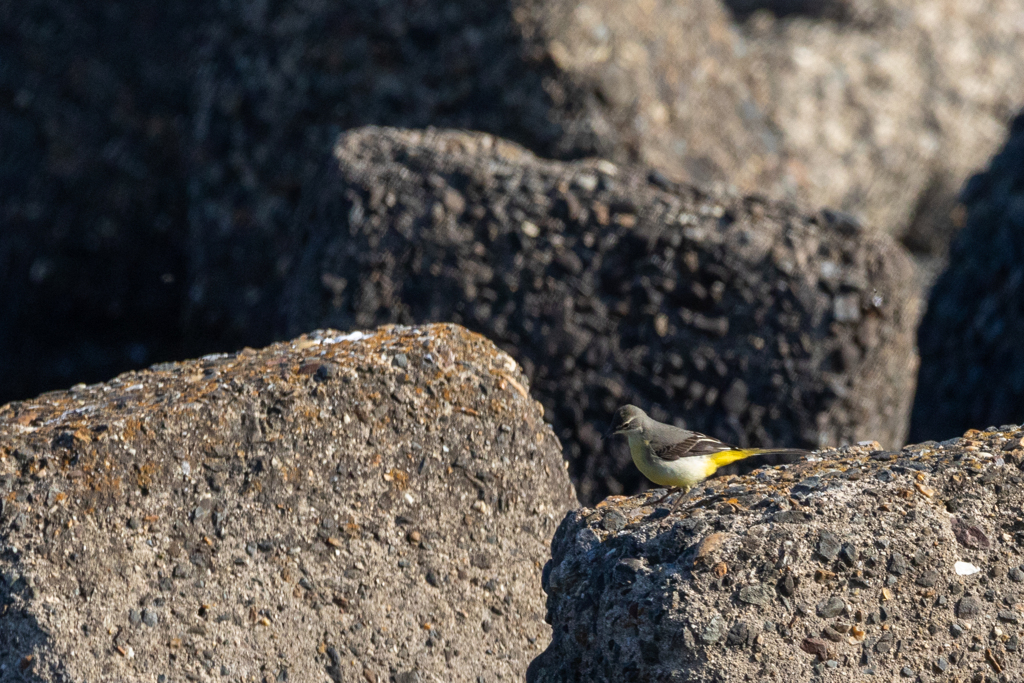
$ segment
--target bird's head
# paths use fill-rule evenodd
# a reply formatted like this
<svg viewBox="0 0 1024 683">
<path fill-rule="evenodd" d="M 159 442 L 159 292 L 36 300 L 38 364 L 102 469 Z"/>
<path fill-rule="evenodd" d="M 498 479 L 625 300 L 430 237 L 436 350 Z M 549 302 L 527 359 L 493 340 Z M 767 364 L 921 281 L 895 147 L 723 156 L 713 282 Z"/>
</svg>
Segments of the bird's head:
<svg viewBox="0 0 1024 683">
<path fill-rule="evenodd" d="M 631 405 L 626 405 L 617 410 L 613 426 L 613 435 L 625 435 L 642 432 L 644 423 L 647 417 L 646 413 L 638 407 Z"/>
</svg>

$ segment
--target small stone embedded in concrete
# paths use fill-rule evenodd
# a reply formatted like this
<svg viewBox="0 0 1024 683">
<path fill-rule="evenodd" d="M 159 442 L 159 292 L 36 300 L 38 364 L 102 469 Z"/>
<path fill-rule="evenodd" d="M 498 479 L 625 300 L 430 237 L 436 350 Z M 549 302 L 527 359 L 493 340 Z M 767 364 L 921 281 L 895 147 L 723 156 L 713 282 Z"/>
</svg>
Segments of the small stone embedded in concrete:
<svg viewBox="0 0 1024 683">
<path fill-rule="evenodd" d="M 756 628 L 746 621 L 741 620 L 736 622 L 730 627 L 726 640 L 726 644 L 735 647 L 739 647 L 752 645 L 755 641 L 758 634 Z"/>
<path fill-rule="evenodd" d="M 721 640 L 725 629 L 725 622 L 721 615 L 715 613 L 701 632 L 701 640 L 707 645 L 715 644 Z"/>
<path fill-rule="evenodd" d="M 795 593 L 797 582 L 793 574 L 787 572 L 780 581 L 778 585 L 779 591 L 784 596 L 790 597 Z"/>
<path fill-rule="evenodd" d="M 206 520 L 209 515 L 211 510 L 210 508 L 209 501 L 203 501 L 207 504 L 202 504 L 194 508 L 192 513 L 193 523 L 200 524 Z"/>
<path fill-rule="evenodd" d="M 1012 610 L 1000 610 L 997 615 L 998 619 L 1007 623 L 1016 624 L 1020 623 L 1020 615 Z"/>
<path fill-rule="evenodd" d="M 742 587 L 739 591 L 738 596 L 740 601 L 747 604 L 764 606 L 770 603 L 774 596 L 774 592 L 763 584 L 755 584 Z"/>
<path fill-rule="evenodd" d="M 975 549 L 985 549 L 990 548 L 991 542 L 982 527 L 978 523 L 962 518 L 958 517 L 953 520 L 952 528 L 957 541 L 968 548 Z"/>
<path fill-rule="evenodd" d="M 803 651 L 816 656 L 822 660 L 826 659 L 829 651 L 829 643 L 819 638 L 806 637 L 801 641 L 800 646 Z"/>
<path fill-rule="evenodd" d="M 844 600 L 837 596 L 833 596 L 816 604 L 815 612 L 819 617 L 827 619 L 833 618 L 838 616 L 844 611 L 846 604 Z"/>
<path fill-rule="evenodd" d="M 601 539 L 597 532 L 588 527 L 580 530 L 575 539 L 578 548 L 582 551 L 587 552 L 593 548 L 600 545 Z"/>
<path fill-rule="evenodd" d="M 682 643 L 685 650 L 692 652 L 697 648 L 697 642 L 691 629 L 684 627 L 682 630 Z"/>
<path fill-rule="evenodd" d="M 643 561 L 637 558 L 625 558 L 618 561 L 613 570 L 613 580 L 619 584 L 624 585 L 633 581 L 637 574 L 643 569 L 644 565 Z"/>
<path fill-rule="evenodd" d="M 891 555 L 888 567 L 889 573 L 899 576 L 904 575 L 909 569 L 909 564 L 906 558 L 902 553 L 895 552 Z"/>
<path fill-rule="evenodd" d="M 815 490 L 820 484 L 821 478 L 817 476 L 811 476 L 801 481 L 792 487 L 790 491 L 790 495 L 799 498 L 805 497 Z"/>
<path fill-rule="evenodd" d="M 811 517 L 809 513 L 798 510 L 784 510 L 774 514 L 773 519 L 775 522 L 784 524 L 789 523 L 801 524 L 810 521 Z"/>
<path fill-rule="evenodd" d="M 624 528 L 627 523 L 626 517 L 618 510 L 614 508 L 610 508 L 605 513 L 603 520 L 604 528 L 609 531 L 613 532 L 617 532 Z"/>
<path fill-rule="evenodd" d="M 962 576 L 969 576 L 977 573 L 981 571 L 980 567 L 968 562 L 958 561 L 954 563 L 954 570 L 957 575 Z"/>
<path fill-rule="evenodd" d="M 831 626 L 826 626 L 821 632 L 822 637 L 836 643 L 845 641 L 845 637 Z"/>
<path fill-rule="evenodd" d="M 978 616 L 982 610 L 982 603 L 976 596 L 964 596 L 958 603 L 956 609 L 956 614 L 959 619 L 972 619 Z"/>
<path fill-rule="evenodd" d="M 337 364 L 330 362 L 323 362 L 318 365 L 315 374 L 315 378 L 319 381 L 324 381 L 332 379 L 338 375 L 340 370 Z"/>
<path fill-rule="evenodd" d="M 835 297 L 833 311 L 836 321 L 842 323 L 851 323 L 860 320 L 861 315 L 859 295 L 855 294 L 849 294 Z"/>
<path fill-rule="evenodd" d="M 470 565 L 480 569 L 491 569 L 493 566 L 492 556 L 487 553 L 480 552 L 478 553 L 474 553 L 470 558 Z"/>
<path fill-rule="evenodd" d="M 938 583 L 940 576 L 937 570 L 928 570 L 919 575 L 915 582 L 917 585 L 930 588 L 935 586 Z"/>
<path fill-rule="evenodd" d="M 826 560 L 831 561 L 835 559 L 839 553 L 842 546 L 840 539 L 834 534 L 828 531 L 823 531 L 819 536 L 817 547 L 817 553 Z"/>
</svg>

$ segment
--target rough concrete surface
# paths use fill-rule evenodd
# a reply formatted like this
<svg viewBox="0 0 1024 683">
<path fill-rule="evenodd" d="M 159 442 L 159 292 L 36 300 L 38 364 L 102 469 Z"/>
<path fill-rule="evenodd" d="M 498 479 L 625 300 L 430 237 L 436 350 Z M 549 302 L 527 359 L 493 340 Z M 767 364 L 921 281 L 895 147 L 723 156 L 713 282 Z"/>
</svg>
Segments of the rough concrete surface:
<svg viewBox="0 0 1024 683">
<path fill-rule="evenodd" d="M 482 338 L 452 324 L 345 334 L 325 330 L 271 347 L 162 366 L 0 407 L 0 538 L 0 680 L 83 681 L 465 681 L 520 680 L 530 658 L 548 643 L 539 575 L 556 522 L 576 503 L 556 440 L 527 391 L 527 381 L 515 361 Z"/>
<path fill-rule="evenodd" d="M 972 178 L 961 195 L 965 206 L 966 224 L 953 243 L 948 266 L 936 281 L 917 335 L 922 359 L 912 418 L 912 439 L 946 438 L 972 426 L 996 424 L 1024 419 L 1024 276 L 1024 117 L 1017 117 L 1010 128 L 1009 137 L 1002 151 L 992 159 L 988 169 Z"/>
<path fill-rule="evenodd" d="M 528 682 L 685 681 L 690 683 L 756 681 L 943 681 L 1006 682 L 1024 679 L 1021 638 L 1024 634 L 1024 527 L 1021 464 L 1024 457 L 1024 431 L 1011 425 L 941 443 L 922 443 L 893 453 L 868 444 L 821 452 L 793 466 L 760 470 L 748 476 L 711 480 L 675 515 L 645 506 L 648 497 L 610 499 L 596 508 L 570 512 L 559 527 L 543 577 L 553 635 L 552 646 L 529 666 Z"/>
<path fill-rule="evenodd" d="M 387 322 L 456 321 L 488 336 L 521 361 L 565 448 L 581 500 L 593 503 L 609 493 L 636 492 L 643 483 L 624 447 L 601 439 L 613 411 L 624 402 L 639 404 L 660 420 L 685 419 L 687 425 L 741 445 L 814 446 L 875 438 L 890 446 L 904 443 L 916 363 L 913 338 L 919 307 L 910 261 L 895 241 L 861 231 L 842 214 L 809 215 L 792 206 L 706 193 L 641 169 L 594 162 L 544 162 L 517 145 L 482 134 L 366 128 L 343 135 L 336 147 L 336 157 L 297 218 L 293 235 L 306 243 L 276 314 L 287 335 L 321 326 L 364 327 Z"/>
</svg>

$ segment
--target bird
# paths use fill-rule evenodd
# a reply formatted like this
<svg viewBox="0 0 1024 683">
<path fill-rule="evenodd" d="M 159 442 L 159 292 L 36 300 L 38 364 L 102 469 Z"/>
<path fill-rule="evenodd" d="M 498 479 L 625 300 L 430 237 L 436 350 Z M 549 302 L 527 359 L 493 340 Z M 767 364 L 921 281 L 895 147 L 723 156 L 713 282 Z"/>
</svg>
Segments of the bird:
<svg viewBox="0 0 1024 683">
<path fill-rule="evenodd" d="M 712 475 L 720 468 L 734 462 L 754 456 L 778 456 L 789 462 L 794 462 L 809 454 L 808 450 L 789 448 L 741 448 L 700 433 L 656 421 L 636 405 L 624 405 L 617 410 L 612 435 L 626 435 L 634 464 L 652 482 L 667 488 L 667 492 L 652 505 L 657 505 L 676 493 L 681 493 L 669 512 L 670 516 L 687 497 L 692 488 Z"/>
</svg>

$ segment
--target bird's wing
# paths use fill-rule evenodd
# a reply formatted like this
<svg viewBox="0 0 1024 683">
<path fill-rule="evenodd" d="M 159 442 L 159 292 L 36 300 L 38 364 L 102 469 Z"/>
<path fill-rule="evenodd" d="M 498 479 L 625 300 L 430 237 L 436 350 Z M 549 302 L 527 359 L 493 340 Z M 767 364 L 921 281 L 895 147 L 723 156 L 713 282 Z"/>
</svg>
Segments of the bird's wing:
<svg viewBox="0 0 1024 683">
<path fill-rule="evenodd" d="M 681 441 L 670 444 L 651 446 L 653 454 L 658 458 L 665 461 L 674 461 L 684 457 L 707 455 L 733 449 L 735 448 L 718 440 L 696 432 L 692 433 Z"/>
</svg>

